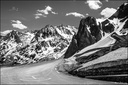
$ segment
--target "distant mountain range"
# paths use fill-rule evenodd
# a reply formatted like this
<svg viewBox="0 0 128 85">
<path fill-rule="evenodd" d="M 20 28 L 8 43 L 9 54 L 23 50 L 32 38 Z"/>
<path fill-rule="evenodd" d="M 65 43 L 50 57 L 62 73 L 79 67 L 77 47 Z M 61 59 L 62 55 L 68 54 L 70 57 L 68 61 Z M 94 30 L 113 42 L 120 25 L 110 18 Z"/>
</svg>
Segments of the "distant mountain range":
<svg viewBox="0 0 128 85">
<path fill-rule="evenodd" d="M 71 75 L 84 78 L 88 78 L 104 80 L 112 81 L 117 82 L 128 82 L 128 49 L 128 3 L 123 3 L 112 16 L 99 22 L 99 20 L 91 16 L 81 19 L 80 23 L 78 28 L 77 28 L 73 26 L 66 25 L 68 26 L 61 25 L 57 26 L 47 25 L 43 28 L 39 30 L 35 30 L 30 32 L 19 32 L 15 30 L 8 30 L 4 32 L 1 32 L 0 39 L 0 65 L 11 65 L 11 66 L 19 64 L 26 64 L 52 60 L 57 59 L 61 57 L 64 57 L 64 61 L 60 64 L 58 65 L 57 69 L 61 72 L 67 73 Z"/>
<path fill-rule="evenodd" d="M 76 76 L 84 78 L 89 78 L 105 80 L 111 81 L 122 82 L 128 82 L 127 79 L 128 81 L 128 3 L 123 3 L 112 16 L 108 18 L 103 20 L 102 22 L 97 22 L 99 21 L 95 18 L 91 16 L 89 16 L 81 20 L 79 26 L 77 34 L 74 35 L 70 44 L 64 56 L 65 59 L 63 63 L 58 66 L 58 70 L 65 73 L 65 72 L 70 74 Z"/>
<path fill-rule="evenodd" d="M 67 25 L 68 26 L 61 25 L 57 26 L 47 25 L 45 27 L 39 30 L 35 30 L 30 32 L 29 31 L 25 32 L 19 32 L 15 30 L 9 30 L 2 32 L 1 31 L 0 42 L 0 59 L 1 65 L 8 65 L 25 64 L 37 62 L 45 61 L 50 60 L 57 59 L 62 56 L 65 52 L 65 51 L 69 45 L 71 41 L 73 35 L 76 34 L 77 30 L 75 27 Z"/>
</svg>

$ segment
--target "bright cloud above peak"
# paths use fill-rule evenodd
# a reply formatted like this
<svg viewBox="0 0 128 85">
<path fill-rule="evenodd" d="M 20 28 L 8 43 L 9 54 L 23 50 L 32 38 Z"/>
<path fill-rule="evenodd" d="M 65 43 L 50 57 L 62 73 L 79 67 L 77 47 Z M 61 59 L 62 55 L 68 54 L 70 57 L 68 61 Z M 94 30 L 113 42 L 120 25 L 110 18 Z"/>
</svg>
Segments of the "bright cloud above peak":
<svg viewBox="0 0 128 85">
<path fill-rule="evenodd" d="M 27 26 L 23 25 L 21 21 L 17 20 L 11 20 L 12 25 L 14 28 L 23 29 L 21 30 L 26 29 L 27 29 Z"/>
<path fill-rule="evenodd" d="M 106 8 L 102 10 L 100 14 L 104 16 L 104 18 L 107 18 L 113 15 L 117 10 L 113 8 L 110 8 L 106 7 Z"/>
<path fill-rule="evenodd" d="M 87 0 L 87 2 L 85 2 L 86 5 L 87 3 L 90 8 L 91 9 L 96 10 L 100 8 L 101 8 L 102 3 L 98 0 Z"/>
<path fill-rule="evenodd" d="M 69 12 L 71 13 L 66 13 L 65 17 L 66 16 L 73 15 L 73 16 L 82 18 L 86 17 L 84 15 L 76 12 Z"/>
<path fill-rule="evenodd" d="M 45 6 L 45 9 L 39 10 L 39 9 L 36 11 L 35 18 L 36 19 L 40 18 L 41 16 L 46 17 L 47 17 L 47 16 L 49 13 L 50 12 L 53 14 L 57 14 L 59 13 L 54 12 L 52 7 L 48 6 Z"/>
<path fill-rule="evenodd" d="M 109 0 L 106 0 L 107 3 Z"/>
</svg>

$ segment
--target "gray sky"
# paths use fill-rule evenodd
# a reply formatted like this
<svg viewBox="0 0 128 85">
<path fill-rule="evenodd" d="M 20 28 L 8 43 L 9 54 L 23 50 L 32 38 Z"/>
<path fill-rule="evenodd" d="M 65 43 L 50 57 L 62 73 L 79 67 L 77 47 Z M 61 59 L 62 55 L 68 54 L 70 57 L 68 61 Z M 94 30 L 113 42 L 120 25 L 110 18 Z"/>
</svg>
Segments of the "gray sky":
<svg viewBox="0 0 128 85">
<path fill-rule="evenodd" d="M 78 27 L 79 26 L 79 22 L 81 19 L 81 18 L 89 16 L 93 16 L 97 18 L 98 18 L 105 17 L 101 15 L 101 12 L 106 8 L 111 8 L 115 9 L 123 3 L 127 1 L 125 0 L 117 0 L 119 1 L 113 0 L 114 1 L 106 0 L 101 0 L 97 2 L 88 2 L 88 0 L 76 1 L 75 0 L 69 1 L 48 1 L 40 1 L 42 0 L 34 1 L 28 1 L 22 0 L 24 1 L 2 1 L 1 4 L 1 31 L 8 30 L 20 30 L 18 31 L 29 30 L 40 29 L 44 27 L 44 26 L 48 24 L 53 25 L 60 25 L 58 24 L 70 25 Z M 18 25 L 19 27 L 19 28 L 17 27 Z M 90 0 L 93 1 L 95 0 Z"/>
</svg>

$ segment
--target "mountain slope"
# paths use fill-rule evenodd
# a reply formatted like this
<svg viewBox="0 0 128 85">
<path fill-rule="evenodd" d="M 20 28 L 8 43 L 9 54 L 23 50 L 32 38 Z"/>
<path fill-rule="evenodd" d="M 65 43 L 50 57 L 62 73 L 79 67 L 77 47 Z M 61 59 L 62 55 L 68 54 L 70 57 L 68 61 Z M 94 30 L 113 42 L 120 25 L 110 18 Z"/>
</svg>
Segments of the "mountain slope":
<svg viewBox="0 0 128 85">
<path fill-rule="evenodd" d="M 74 34 L 72 41 L 65 54 L 64 53 L 64 58 L 65 58 L 64 62 L 58 66 L 58 70 L 62 72 L 65 72 L 75 76 L 90 78 L 97 79 L 112 81 L 121 82 L 127 82 L 128 76 L 127 78 L 128 66 L 127 68 L 128 62 L 127 63 L 128 57 L 127 58 L 128 37 L 128 3 L 124 3 L 118 8 L 117 12 L 112 15 L 112 16 L 101 22 L 99 22 L 93 17 L 88 17 L 81 20 L 80 23 L 79 27 L 78 32 L 75 36 Z"/>
<path fill-rule="evenodd" d="M 25 64 L 39 62 L 44 61 L 56 59 L 60 58 L 63 54 L 69 45 L 71 41 L 72 37 L 76 32 L 74 31 L 78 30 L 74 27 L 72 26 L 66 26 L 62 25 L 58 26 L 46 25 L 45 27 L 39 30 L 35 30 L 30 32 L 19 32 L 15 30 L 14 30 L 7 32 L 3 32 L 1 33 L 0 44 L 0 59 L 1 65 L 8 65 Z"/>
</svg>

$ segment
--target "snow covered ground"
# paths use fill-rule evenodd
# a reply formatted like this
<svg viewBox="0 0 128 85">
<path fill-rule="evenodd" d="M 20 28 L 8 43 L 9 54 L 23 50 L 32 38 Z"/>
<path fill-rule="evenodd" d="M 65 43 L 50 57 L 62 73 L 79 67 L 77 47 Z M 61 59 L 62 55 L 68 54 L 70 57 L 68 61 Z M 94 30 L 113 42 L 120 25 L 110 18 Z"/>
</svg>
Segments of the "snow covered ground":
<svg viewBox="0 0 128 85">
<path fill-rule="evenodd" d="M 28 65 L 19 66 L 15 67 L 7 67 L 1 68 L 1 84 L 115 84 L 115 82 L 109 82 L 96 80 L 88 79 L 84 79 L 76 77 L 72 77 L 74 76 L 64 74 L 57 71 L 55 67 L 64 60 L 62 58 L 58 60 L 57 60 L 44 63 L 45 62 L 39 63 Z"/>
</svg>

